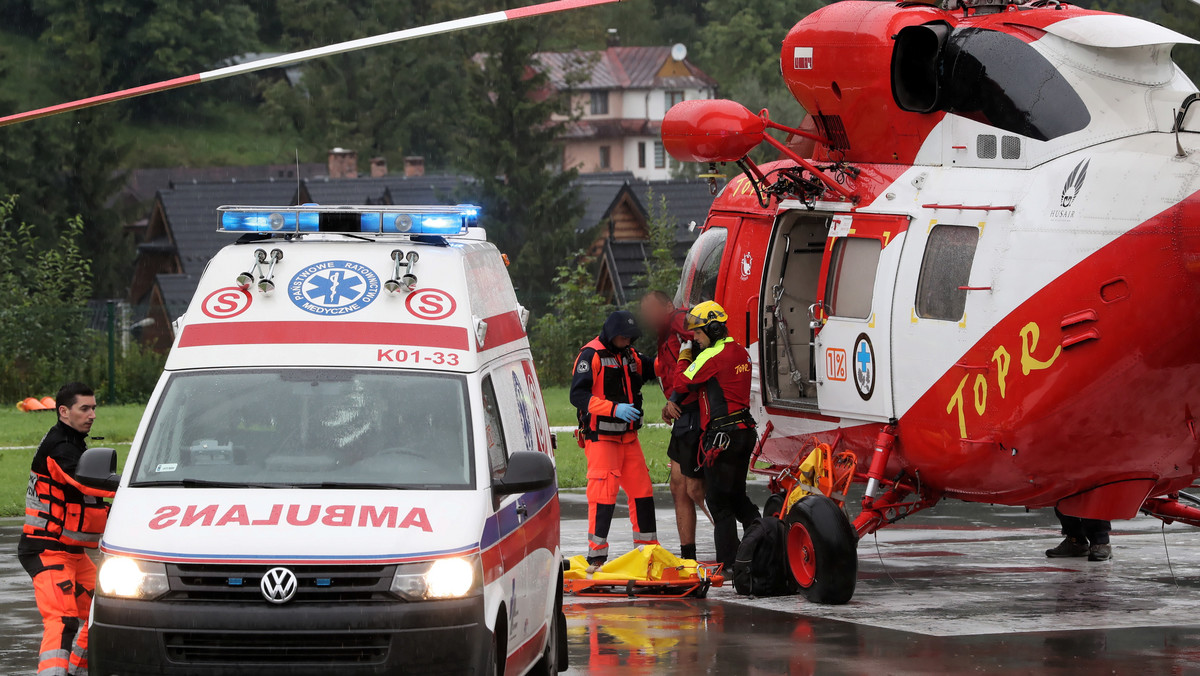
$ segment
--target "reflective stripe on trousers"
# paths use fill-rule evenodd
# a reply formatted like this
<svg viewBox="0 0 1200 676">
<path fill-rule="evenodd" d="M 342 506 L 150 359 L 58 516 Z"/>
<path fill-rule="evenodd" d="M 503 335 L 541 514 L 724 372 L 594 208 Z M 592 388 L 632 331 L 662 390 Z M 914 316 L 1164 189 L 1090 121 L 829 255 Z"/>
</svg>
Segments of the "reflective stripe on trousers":
<svg viewBox="0 0 1200 676">
<path fill-rule="evenodd" d="M 87 626 L 95 584 L 96 568 L 87 554 L 47 550 L 36 554 L 20 555 L 20 562 L 32 578 L 37 606 L 43 620 L 43 633 L 39 655 L 38 676 L 78 676 L 87 674 Z"/>
</svg>

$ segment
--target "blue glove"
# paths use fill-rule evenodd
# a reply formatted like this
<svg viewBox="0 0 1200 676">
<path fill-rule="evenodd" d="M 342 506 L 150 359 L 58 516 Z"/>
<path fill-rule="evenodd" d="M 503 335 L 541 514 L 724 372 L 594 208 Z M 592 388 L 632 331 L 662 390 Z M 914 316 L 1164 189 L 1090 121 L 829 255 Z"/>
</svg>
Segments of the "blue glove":
<svg viewBox="0 0 1200 676">
<path fill-rule="evenodd" d="M 633 423 L 641 418 L 641 412 L 636 409 L 633 405 L 625 403 L 621 403 L 616 405 L 614 412 L 614 416 L 628 423 Z"/>
</svg>

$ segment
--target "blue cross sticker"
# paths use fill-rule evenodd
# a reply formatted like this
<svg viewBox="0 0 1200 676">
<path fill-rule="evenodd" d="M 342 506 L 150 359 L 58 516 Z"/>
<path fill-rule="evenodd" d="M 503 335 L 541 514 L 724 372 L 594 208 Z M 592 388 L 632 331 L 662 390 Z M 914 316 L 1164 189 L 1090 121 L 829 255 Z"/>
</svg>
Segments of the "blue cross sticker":
<svg viewBox="0 0 1200 676">
<path fill-rule="evenodd" d="M 872 356 L 865 340 L 860 342 L 856 357 L 856 360 L 859 366 L 859 371 L 866 374 L 872 360 Z"/>
</svg>

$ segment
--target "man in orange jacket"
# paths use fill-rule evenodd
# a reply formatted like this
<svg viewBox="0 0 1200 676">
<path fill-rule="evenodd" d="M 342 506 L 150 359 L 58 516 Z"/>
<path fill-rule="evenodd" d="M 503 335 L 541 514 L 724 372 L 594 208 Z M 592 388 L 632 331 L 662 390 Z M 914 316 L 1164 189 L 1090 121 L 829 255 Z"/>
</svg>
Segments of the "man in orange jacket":
<svg viewBox="0 0 1200 676">
<path fill-rule="evenodd" d="M 654 360 L 637 352 L 631 345 L 642 334 L 631 312 L 617 310 L 608 317 L 599 336 L 583 347 L 575 362 L 569 401 L 578 409 L 579 427 L 587 461 L 587 485 L 589 536 L 588 562 L 592 566 L 604 565 L 608 556 L 608 535 L 619 491 L 623 488 L 628 499 L 635 544 L 657 544 L 652 483 L 637 434 L 642 422 L 642 383 L 655 378 Z"/>
<path fill-rule="evenodd" d="M 64 676 L 87 673 L 87 631 L 91 602 L 95 587 L 96 569 L 86 551 L 98 545 L 107 520 L 108 506 L 102 498 L 112 497 L 114 493 L 87 488 L 75 480 L 75 473 L 95 417 L 96 400 L 93 391 L 82 383 L 74 382 L 63 386 L 56 395 L 58 422 L 44 437 L 33 458 L 26 500 L 26 518 L 18 548 L 18 560 L 33 579 L 36 602 L 44 624 L 37 675 L 42 676 Z"/>
</svg>

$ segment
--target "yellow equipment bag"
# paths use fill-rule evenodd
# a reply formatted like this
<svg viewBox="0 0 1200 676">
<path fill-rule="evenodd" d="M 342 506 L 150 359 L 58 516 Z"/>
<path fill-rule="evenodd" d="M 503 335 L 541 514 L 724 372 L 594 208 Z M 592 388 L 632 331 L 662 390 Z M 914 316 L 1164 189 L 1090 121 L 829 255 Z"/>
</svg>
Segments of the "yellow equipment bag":
<svg viewBox="0 0 1200 676">
<path fill-rule="evenodd" d="M 796 483 L 788 493 L 782 513 L 784 515 L 788 514 L 794 504 L 807 495 L 823 494 L 828 495 L 832 485 L 830 454 L 831 450 L 827 444 L 819 444 L 812 450 L 804 461 L 798 467 L 796 473 Z"/>
</svg>

